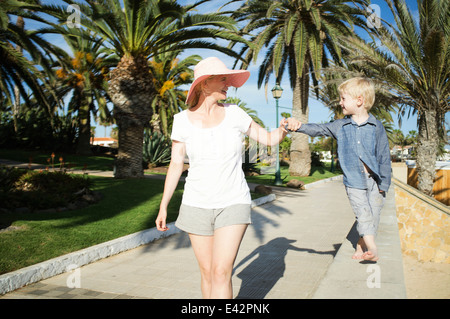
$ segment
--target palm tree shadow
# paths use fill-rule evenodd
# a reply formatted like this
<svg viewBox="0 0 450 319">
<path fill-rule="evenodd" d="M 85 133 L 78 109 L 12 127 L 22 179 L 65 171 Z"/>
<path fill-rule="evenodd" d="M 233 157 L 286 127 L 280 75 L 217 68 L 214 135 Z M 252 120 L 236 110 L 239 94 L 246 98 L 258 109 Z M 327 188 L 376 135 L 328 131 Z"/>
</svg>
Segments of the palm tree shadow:
<svg viewBox="0 0 450 319">
<path fill-rule="evenodd" d="M 328 251 L 317 251 L 313 249 L 305 248 L 299 248 L 292 245 L 297 240 L 290 240 L 284 237 L 277 237 L 266 244 L 260 246 L 243 259 L 239 264 L 234 267 L 234 273 L 241 266 L 256 256 L 258 257 L 255 259 L 237 274 L 237 277 L 241 279 L 242 283 L 236 299 L 263 299 L 272 289 L 279 279 L 283 277 L 286 267 L 285 260 L 288 250 L 300 252 L 305 252 L 315 254 L 330 254 L 335 256 L 340 246 L 337 244 L 334 245 L 334 250 Z"/>
</svg>

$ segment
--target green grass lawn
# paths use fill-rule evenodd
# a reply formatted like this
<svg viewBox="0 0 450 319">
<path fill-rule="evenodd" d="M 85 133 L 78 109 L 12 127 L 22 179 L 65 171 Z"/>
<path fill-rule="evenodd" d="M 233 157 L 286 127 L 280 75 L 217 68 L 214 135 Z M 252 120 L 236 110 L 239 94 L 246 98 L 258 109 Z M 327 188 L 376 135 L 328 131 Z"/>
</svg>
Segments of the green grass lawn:
<svg viewBox="0 0 450 319">
<path fill-rule="evenodd" d="M 61 212 L 45 213 L 0 213 L 0 222 L 1 228 L 9 226 L 20 227 L 16 231 L 0 232 L 0 274 L 12 271 L 81 249 L 143 230 L 154 227 L 163 191 L 164 181 L 157 179 L 144 179 L 122 180 L 104 177 L 89 176 L 94 182 L 93 190 L 101 192 L 104 196 L 101 201 L 85 208 Z M 167 223 L 175 221 L 177 216 L 183 193 L 183 183 L 180 183 L 171 200 L 168 209 Z M 253 199 L 264 195 L 252 194 Z"/>
<path fill-rule="evenodd" d="M 0 224 L 21 227 L 21 229 L 9 232 L 0 233 L 0 273 L 8 272 L 78 250 L 155 226 L 155 220 L 159 210 L 159 206 L 163 191 L 164 181 L 155 179 L 119 180 L 92 176 L 95 185 L 93 189 L 102 193 L 104 197 L 101 201 L 86 208 L 56 213 L 31 213 L 27 214 L 9 213 L 0 213 Z M 174 221 L 177 215 L 182 195 L 182 186 L 181 182 L 170 203 L 168 210 L 168 222 Z"/>
</svg>

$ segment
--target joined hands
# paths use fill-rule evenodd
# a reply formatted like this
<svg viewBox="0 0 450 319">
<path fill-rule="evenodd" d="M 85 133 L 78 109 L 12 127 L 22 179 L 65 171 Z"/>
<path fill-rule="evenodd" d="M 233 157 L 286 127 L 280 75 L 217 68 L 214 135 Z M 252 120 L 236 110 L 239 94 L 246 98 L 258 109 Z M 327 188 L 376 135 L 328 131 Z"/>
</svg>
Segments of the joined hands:
<svg viewBox="0 0 450 319">
<path fill-rule="evenodd" d="M 291 118 L 282 118 L 284 119 L 280 122 L 280 126 L 284 132 L 294 132 L 298 130 L 301 127 L 302 123 L 294 118 L 290 117 Z"/>
</svg>

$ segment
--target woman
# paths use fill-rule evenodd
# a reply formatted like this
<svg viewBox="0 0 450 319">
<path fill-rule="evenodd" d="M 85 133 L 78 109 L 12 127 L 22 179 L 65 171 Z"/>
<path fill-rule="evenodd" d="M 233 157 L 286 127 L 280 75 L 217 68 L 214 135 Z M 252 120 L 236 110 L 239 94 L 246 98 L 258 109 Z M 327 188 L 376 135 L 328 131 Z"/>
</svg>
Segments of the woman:
<svg viewBox="0 0 450 319">
<path fill-rule="evenodd" d="M 189 158 L 189 169 L 179 214 L 175 225 L 182 230 L 187 232 L 200 267 L 202 294 L 204 298 L 232 298 L 232 286 L 231 279 L 233 266 L 240 244 L 249 223 L 250 225 L 251 199 L 249 189 L 242 170 L 242 145 L 244 134 L 264 145 L 276 145 L 288 134 L 284 128 L 286 122 L 284 118 L 279 128 L 269 133 L 252 120 L 250 116 L 235 105 L 219 104 L 218 101 L 226 99 L 229 86 L 240 87 L 246 82 L 250 74 L 245 70 L 229 70 L 219 58 L 212 57 L 200 61 L 194 69 L 194 79 L 187 96 L 188 109 L 175 115 L 172 132 L 172 156 L 166 178 L 164 191 L 156 224 L 158 230 L 166 231 L 167 207 L 182 173 L 185 155 Z"/>
</svg>

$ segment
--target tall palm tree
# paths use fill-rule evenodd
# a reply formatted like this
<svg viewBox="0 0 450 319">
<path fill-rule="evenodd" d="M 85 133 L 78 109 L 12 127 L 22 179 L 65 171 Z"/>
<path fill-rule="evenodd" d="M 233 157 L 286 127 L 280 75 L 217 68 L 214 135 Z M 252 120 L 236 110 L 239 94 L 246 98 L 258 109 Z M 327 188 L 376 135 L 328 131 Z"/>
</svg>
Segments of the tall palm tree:
<svg viewBox="0 0 450 319">
<path fill-rule="evenodd" d="M 232 15 L 239 21 L 246 21 L 244 32 L 257 32 L 250 40 L 254 43 L 255 49 L 244 45 L 241 52 L 246 61 L 256 60 L 260 51 L 264 47 L 268 48 L 259 69 L 258 87 L 262 87 L 263 82 L 268 87 L 271 74 L 275 73 L 276 81 L 280 82 L 284 74 L 288 72 L 293 95 L 293 106 L 292 115 L 304 123 L 308 122 L 309 109 L 308 104 L 310 78 L 317 86 L 321 68 L 328 66 L 328 57 L 338 62 L 341 60 L 341 49 L 338 45 L 338 39 L 344 36 L 355 35 L 352 27 L 356 25 L 366 29 L 365 21 L 362 17 L 362 10 L 356 6 L 368 6 L 368 0 L 356 0 L 352 1 L 342 0 L 248 0 Z M 309 176 L 311 159 L 307 135 L 295 133 L 292 137 L 290 175 Z"/>
<path fill-rule="evenodd" d="M 82 26 L 98 34 L 104 41 L 104 45 L 120 57 L 120 61 L 110 74 L 109 87 L 109 95 L 114 105 L 113 113 L 119 129 L 119 148 L 116 163 L 116 178 L 143 177 L 142 156 L 142 149 L 144 126 L 148 124 L 152 115 L 152 109 L 149 104 L 156 92 L 148 63 L 149 58 L 164 51 L 181 50 L 192 48 L 202 48 L 215 49 L 233 56 L 238 56 L 231 50 L 201 39 L 214 38 L 220 38 L 230 40 L 239 40 L 234 20 L 219 13 L 203 14 L 194 12 L 197 6 L 209 0 L 201 1 L 191 5 L 182 6 L 173 0 L 86 0 L 87 5 L 65 0 L 69 4 L 77 4 L 80 8 L 81 13 L 80 22 Z M 45 7 L 64 22 L 68 17 L 64 7 L 51 6 Z"/>
<path fill-rule="evenodd" d="M 186 98 L 186 91 L 178 88 L 183 85 L 190 84 L 193 78 L 193 71 L 191 67 L 197 64 L 202 58 L 198 55 L 191 55 L 180 61 L 177 57 L 181 54 L 181 50 L 175 50 L 155 55 L 149 62 L 150 70 L 153 77 L 153 81 L 157 94 L 155 94 L 151 103 L 153 114 L 151 124 L 153 128 L 168 137 L 170 128 L 172 123 L 173 115 L 186 108 L 185 102 Z"/>
<path fill-rule="evenodd" d="M 408 144 L 409 146 L 408 140 L 404 135 L 402 131 L 398 129 L 395 129 L 393 132 L 391 141 L 392 141 L 393 144 L 400 147 L 401 161 L 403 161 L 403 155 L 404 149 Z"/>
<path fill-rule="evenodd" d="M 440 138 L 443 131 L 446 112 L 450 111 L 450 55 L 450 2 L 435 0 L 417 0 L 420 21 L 416 22 L 404 0 L 386 0 L 394 16 L 396 26 L 388 26 L 377 29 L 380 47 L 369 46 L 354 39 L 348 39 L 348 45 L 351 46 L 355 63 L 359 63 L 362 67 L 372 70 L 378 78 L 390 86 L 403 108 L 400 114 L 409 109 L 418 116 L 417 164 L 418 174 L 418 189 L 428 195 L 432 195 L 435 173 L 435 165 Z"/>
<path fill-rule="evenodd" d="M 29 89 L 39 104 L 45 107 L 53 125 L 54 106 L 49 103 L 47 97 L 46 93 L 56 94 L 47 83 L 44 71 L 50 72 L 52 61 L 46 58 L 51 54 L 59 55 L 62 51 L 48 42 L 42 39 L 38 31 L 30 30 L 26 30 L 23 22 L 25 18 L 33 19 L 37 21 L 42 19 L 32 11 L 40 10 L 40 6 L 36 4 L 12 0 L 6 0 L 1 2 L 0 11 L 0 95 L 14 102 L 17 108 L 21 96 L 28 105 L 30 105 L 30 100 Z M 11 19 L 12 15 L 17 17 L 16 23 L 12 23 Z M 17 117 L 17 111 L 13 109 L 13 116 Z"/>
<path fill-rule="evenodd" d="M 106 103 L 108 99 L 106 92 L 107 88 L 107 78 L 109 71 L 109 67 L 117 60 L 112 56 L 106 56 L 102 51 L 102 40 L 94 37 L 91 33 L 85 30 L 76 28 L 63 28 L 55 30 L 62 33 L 67 43 L 72 50 L 73 56 L 66 55 L 65 59 L 61 59 L 60 67 L 56 72 L 57 76 L 60 80 L 60 85 L 66 88 L 66 93 L 71 90 L 72 94 L 69 103 L 69 112 L 78 114 L 79 130 L 77 146 L 76 150 L 78 154 L 88 155 L 91 154 L 90 143 L 91 132 L 90 128 L 91 116 L 91 112 L 95 114 L 98 112 L 103 116 L 110 113 Z M 103 117 L 102 120 L 108 120 Z"/>
</svg>

